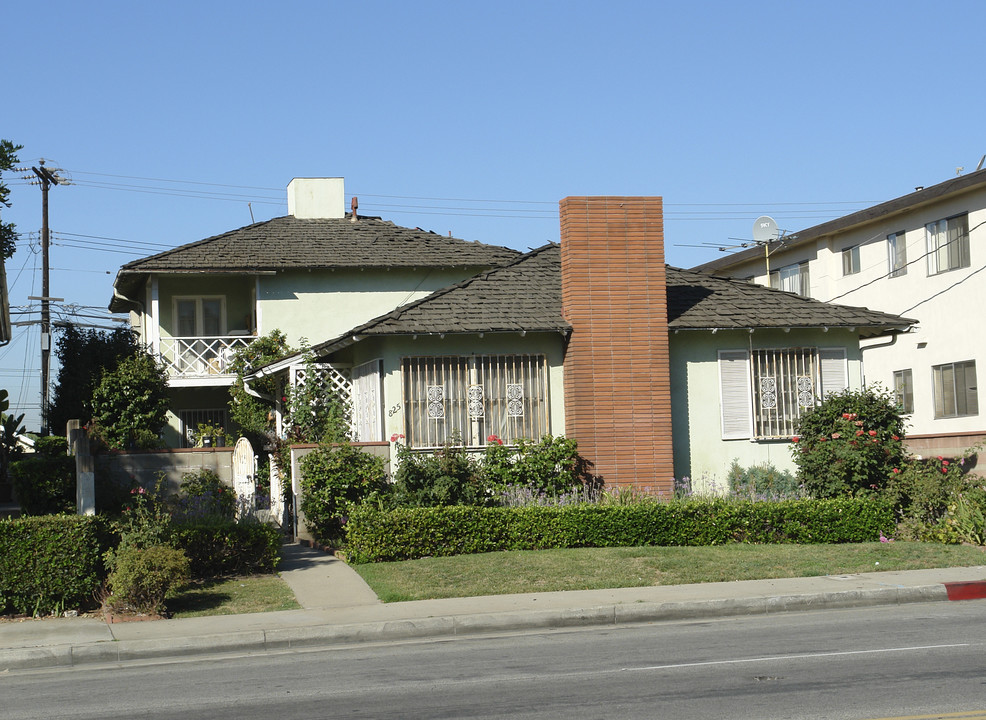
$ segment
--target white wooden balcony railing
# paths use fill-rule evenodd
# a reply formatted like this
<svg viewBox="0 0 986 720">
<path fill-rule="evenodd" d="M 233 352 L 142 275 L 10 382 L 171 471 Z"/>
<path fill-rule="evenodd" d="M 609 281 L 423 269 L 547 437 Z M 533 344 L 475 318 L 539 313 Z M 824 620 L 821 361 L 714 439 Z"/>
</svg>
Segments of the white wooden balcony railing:
<svg viewBox="0 0 986 720">
<path fill-rule="evenodd" d="M 159 356 L 170 377 L 205 377 L 232 374 L 230 366 L 235 351 L 247 345 L 255 338 L 251 336 L 240 337 L 234 336 L 222 337 L 181 337 L 161 338 L 159 348 Z"/>
</svg>

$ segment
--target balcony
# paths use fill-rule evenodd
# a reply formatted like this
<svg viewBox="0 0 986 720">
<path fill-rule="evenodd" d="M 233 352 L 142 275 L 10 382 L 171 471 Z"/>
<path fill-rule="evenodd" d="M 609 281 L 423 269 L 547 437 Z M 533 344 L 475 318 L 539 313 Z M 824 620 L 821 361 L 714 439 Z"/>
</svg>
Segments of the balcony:
<svg viewBox="0 0 986 720">
<path fill-rule="evenodd" d="M 224 380 L 226 385 L 233 375 L 231 367 L 233 356 L 238 349 L 245 347 L 256 338 L 252 336 L 209 336 L 207 337 L 179 337 L 161 338 L 159 346 L 159 359 L 165 367 L 169 378 L 183 380 L 199 381 L 190 384 L 214 384 L 209 380 Z"/>
</svg>

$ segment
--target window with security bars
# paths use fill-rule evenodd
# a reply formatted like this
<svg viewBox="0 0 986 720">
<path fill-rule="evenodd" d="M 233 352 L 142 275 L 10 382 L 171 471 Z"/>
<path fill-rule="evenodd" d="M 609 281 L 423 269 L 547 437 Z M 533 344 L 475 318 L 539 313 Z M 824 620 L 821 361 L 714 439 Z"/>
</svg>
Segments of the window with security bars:
<svg viewBox="0 0 986 720">
<path fill-rule="evenodd" d="M 228 415 L 226 409 L 197 409 L 195 410 L 182 410 L 178 411 L 181 439 L 181 447 L 187 448 L 196 447 L 199 424 L 206 423 L 215 427 L 228 428 Z"/>
<path fill-rule="evenodd" d="M 798 422 L 805 411 L 813 407 L 827 394 L 843 390 L 848 384 L 846 353 L 845 348 L 810 348 L 795 348 L 743 350 L 724 350 L 719 352 L 722 439 L 758 438 L 763 439 L 790 437 L 795 434 Z"/>
<path fill-rule="evenodd" d="M 489 435 L 495 435 L 505 443 L 510 444 L 522 438 L 538 440 L 548 432 L 548 397 L 546 359 L 544 355 L 486 355 L 480 356 L 414 357 L 402 359 L 406 437 L 409 447 L 418 448 L 439 447 L 454 437 L 464 446 L 486 446 Z"/>
</svg>

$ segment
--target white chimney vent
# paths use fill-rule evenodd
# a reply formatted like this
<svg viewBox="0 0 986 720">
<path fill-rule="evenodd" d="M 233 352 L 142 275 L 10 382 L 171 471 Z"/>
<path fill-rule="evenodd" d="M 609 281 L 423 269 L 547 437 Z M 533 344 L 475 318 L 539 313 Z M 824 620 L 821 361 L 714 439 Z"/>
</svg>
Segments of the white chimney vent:
<svg viewBox="0 0 986 720">
<path fill-rule="evenodd" d="M 287 186 L 288 213 L 297 218 L 304 219 L 327 218 L 345 218 L 344 183 L 344 178 L 293 178 Z"/>
</svg>

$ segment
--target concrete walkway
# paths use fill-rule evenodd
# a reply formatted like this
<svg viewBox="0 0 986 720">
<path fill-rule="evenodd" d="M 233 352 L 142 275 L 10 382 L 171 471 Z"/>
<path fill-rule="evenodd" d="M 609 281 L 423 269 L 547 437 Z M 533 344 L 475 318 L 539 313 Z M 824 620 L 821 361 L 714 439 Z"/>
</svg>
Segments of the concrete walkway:
<svg viewBox="0 0 986 720">
<path fill-rule="evenodd" d="M 73 618 L 0 623 L 0 673 L 15 669 L 76 666 L 88 663 L 116 663 L 161 658 L 228 653 L 262 653 L 372 641 L 443 638 L 469 634 L 640 623 L 865 606 L 986 598 L 986 566 L 833 576 L 567 592 L 537 593 L 382 604 L 354 570 L 334 557 L 298 544 L 284 547 L 281 576 L 293 590 L 303 609 L 265 613 L 108 624 L 101 619 Z"/>
</svg>

